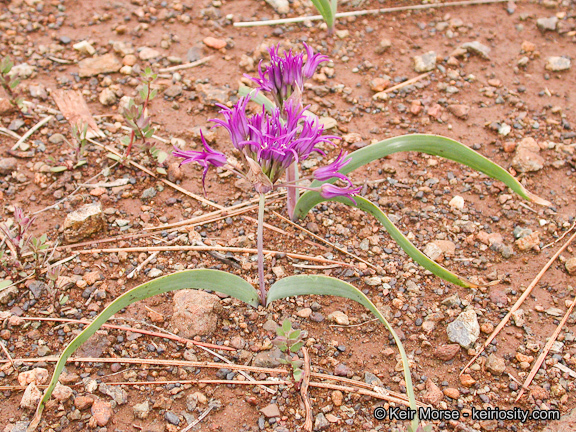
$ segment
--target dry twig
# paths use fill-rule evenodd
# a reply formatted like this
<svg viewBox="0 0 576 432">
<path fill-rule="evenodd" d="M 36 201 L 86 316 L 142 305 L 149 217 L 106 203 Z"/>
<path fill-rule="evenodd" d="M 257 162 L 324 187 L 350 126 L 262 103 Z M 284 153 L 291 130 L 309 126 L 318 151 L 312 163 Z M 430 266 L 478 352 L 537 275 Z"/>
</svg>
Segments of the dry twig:
<svg viewBox="0 0 576 432">
<path fill-rule="evenodd" d="M 14 145 L 11 149 L 13 151 L 18 149 L 22 143 L 23 143 L 36 131 L 45 124 L 50 121 L 53 117 L 54 116 L 50 115 L 44 118 L 24 134 Z"/>
<path fill-rule="evenodd" d="M 519 393 L 515 401 L 518 401 L 522 396 L 525 390 L 527 390 L 533 379 L 540 368 L 547 355 L 558 336 L 564 325 L 568 319 L 576 303 L 576 299 L 573 299 L 571 304 L 563 318 L 548 341 L 544 348 L 542 352 L 534 364 Z"/>
<path fill-rule="evenodd" d="M 123 326 L 119 326 L 111 324 L 103 324 L 102 327 L 111 329 L 127 331 L 133 332 L 155 337 L 160 337 L 180 342 L 185 344 L 190 343 L 198 346 L 231 351 L 235 351 L 235 349 L 230 347 L 217 345 L 195 341 L 190 339 L 184 338 L 168 333 L 163 333 L 151 332 L 146 330 Z M 22 319 L 29 321 L 37 321 L 60 322 L 72 323 L 86 325 L 92 324 L 91 321 L 71 319 L 46 317 L 22 317 Z"/>
<path fill-rule="evenodd" d="M 312 432 L 313 428 L 313 424 L 312 420 L 313 416 L 312 411 L 308 390 L 310 382 L 310 359 L 306 347 L 301 347 L 304 358 L 303 370 L 302 379 L 302 383 L 300 388 L 300 392 L 305 408 L 305 412 L 306 414 L 304 428 L 307 432 Z"/>
<path fill-rule="evenodd" d="M 150 246 L 148 247 L 109 248 L 82 250 L 78 250 L 77 253 L 82 254 L 107 253 L 132 252 L 165 251 L 171 251 L 175 252 L 182 251 L 206 251 L 218 251 L 242 253 L 256 254 L 258 249 L 250 248 L 229 247 L 217 246 Z M 354 267 L 351 264 L 343 262 L 305 255 L 293 253 L 270 250 L 264 250 L 264 254 L 283 254 L 289 257 L 301 260 L 305 260 L 332 264 L 336 264 L 347 267 Z"/>
</svg>

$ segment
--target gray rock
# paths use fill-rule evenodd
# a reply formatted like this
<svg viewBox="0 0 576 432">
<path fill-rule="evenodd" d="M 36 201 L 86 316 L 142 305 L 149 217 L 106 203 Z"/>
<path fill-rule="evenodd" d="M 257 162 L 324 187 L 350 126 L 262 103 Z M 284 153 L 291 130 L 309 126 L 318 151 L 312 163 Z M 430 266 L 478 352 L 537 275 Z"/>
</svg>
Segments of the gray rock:
<svg viewBox="0 0 576 432">
<path fill-rule="evenodd" d="M 26 285 L 34 297 L 35 299 L 39 299 L 42 295 L 45 291 L 46 293 L 48 288 L 47 284 L 41 281 L 40 281 L 35 280 Z"/>
<path fill-rule="evenodd" d="M 314 431 L 321 431 L 327 429 L 330 425 L 330 424 L 323 413 L 320 413 L 316 415 L 314 425 Z"/>
<path fill-rule="evenodd" d="M 281 14 L 285 14 L 289 12 L 289 4 L 288 0 L 266 0 L 266 4 L 267 2 L 277 13 Z"/>
<path fill-rule="evenodd" d="M 26 421 L 19 421 L 14 424 L 8 424 L 4 430 L 4 432 L 26 432 L 30 422 Z"/>
<path fill-rule="evenodd" d="M 179 425 L 180 421 L 179 417 L 174 413 L 170 411 L 166 411 L 166 412 L 164 415 L 164 417 L 168 423 L 175 425 Z"/>
<path fill-rule="evenodd" d="M 143 191 L 141 198 L 142 200 L 146 200 L 151 199 L 155 197 L 157 193 L 156 188 L 155 190 L 154 186 Z"/>
<path fill-rule="evenodd" d="M 44 86 L 43 86 L 39 84 L 37 85 L 30 85 L 29 89 L 30 95 L 33 98 L 38 98 L 44 100 L 48 98 L 48 95 Z"/>
<path fill-rule="evenodd" d="M 571 63 L 570 59 L 565 57 L 554 56 L 547 58 L 545 69 L 556 72 L 568 70 L 571 68 Z"/>
<path fill-rule="evenodd" d="M 485 59 L 489 59 L 490 48 L 477 41 L 467 42 L 460 46 L 461 49 L 463 49 L 472 54 L 478 55 Z"/>
<path fill-rule="evenodd" d="M 496 375 L 502 375 L 506 368 L 506 364 L 504 359 L 499 357 L 492 353 L 488 357 L 485 364 L 486 368 L 491 374 Z"/>
<path fill-rule="evenodd" d="M 254 357 L 252 364 L 257 367 L 262 367 L 271 368 L 276 367 L 280 365 L 280 360 L 283 356 L 282 352 L 277 348 L 272 350 L 260 352 Z"/>
<path fill-rule="evenodd" d="M 16 286 L 13 286 L 0 291 L 0 304 L 6 305 L 18 295 L 18 290 Z"/>
<path fill-rule="evenodd" d="M 544 165 L 544 159 L 538 154 L 523 147 L 519 147 L 512 161 L 512 165 L 517 171 L 522 172 L 529 172 L 538 171 L 542 169 Z"/>
<path fill-rule="evenodd" d="M 555 31 L 557 27 L 558 22 L 558 18 L 555 16 L 547 18 L 539 18 L 537 21 L 537 27 L 542 31 Z"/>
<path fill-rule="evenodd" d="M 49 139 L 48 139 L 50 143 L 55 144 L 60 144 L 64 142 L 65 141 L 65 137 L 61 134 L 60 133 L 56 133 L 52 135 L 51 135 Z"/>
<path fill-rule="evenodd" d="M 101 393 L 110 397 L 119 405 L 127 404 L 128 399 L 128 393 L 119 386 L 112 385 L 108 385 L 104 383 L 101 383 L 98 389 Z"/>
<path fill-rule="evenodd" d="M 173 85 L 169 87 L 164 91 L 164 95 L 170 97 L 170 98 L 174 98 L 182 94 L 183 89 L 181 85 Z"/>
<path fill-rule="evenodd" d="M 386 38 L 385 38 L 379 41 L 379 43 L 375 50 L 376 53 L 380 55 L 384 53 L 391 47 L 392 43 L 390 39 Z"/>
<path fill-rule="evenodd" d="M 38 388 L 34 383 L 29 383 L 24 393 L 20 403 L 20 407 L 26 409 L 32 410 L 36 408 L 42 396 L 42 394 Z"/>
<path fill-rule="evenodd" d="M 436 66 L 437 54 L 433 50 L 422 55 L 414 57 L 414 68 L 416 72 L 421 73 L 432 71 Z"/>
<path fill-rule="evenodd" d="M 17 159 L 16 159 L 12 157 L 7 157 L 9 158 L 0 158 L 0 174 L 3 175 L 7 175 L 12 173 L 12 172 L 17 170 L 18 163 Z"/>
<path fill-rule="evenodd" d="M 106 89 L 103 89 L 99 96 L 99 100 L 101 104 L 105 106 L 109 106 L 115 104 L 117 100 L 116 94 L 110 89 L 108 88 L 104 88 Z"/>
<path fill-rule="evenodd" d="M 106 335 L 99 333 L 93 335 L 77 350 L 76 355 L 80 357 L 90 357 L 94 358 L 101 357 L 104 352 L 111 344 Z"/>
<path fill-rule="evenodd" d="M 447 332 L 449 340 L 459 344 L 466 349 L 471 348 L 478 338 L 480 333 L 480 328 L 478 322 L 476 312 L 472 309 L 463 312 L 452 322 L 447 327 Z"/>
<path fill-rule="evenodd" d="M 186 57 L 188 62 L 194 62 L 202 58 L 202 53 L 201 48 L 195 46 L 188 49 Z"/>
<path fill-rule="evenodd" d="M 73 243 L 89 237 L 96 233 L 105 229 L 105 224 L 102 212 L 101 203 L 96 203 L 88 204 L 73 212 L 67 215 L 63 225 L 64 227 L 64 236 L 67 242 Z"/>
<path fill-rule="evenodd" d="M 9 76 L 14 77 L 18 77 L 24 79 L 28 78 L 33 74 L 34 70 L 28 63 L 24 63 L 17 65 L 12 68 L 9 74 Z"/>
<path fill-rule="evenodd" d="M 229 96 L 230 92 L 228 88 L 222 87 L 214 87 L 209 84 L 197 84 L 196 89 L 202 103 L 207 105 L 224 104 L 229 100 Z"/>
<path fill-rule="evenodd" d="M 223 308 L 218 297 L 200 290 L 184 290 L 176 292 L 173 298 L 174 307 L 171 322 L 173 328 L 178 330 L 181 337 L 192 338 L 198 335 L 207 335 L 216 331 L 219 315 L 223 314 Z"/>
<path fill-rule="evenodd" d="M 161 56 L 160 52 L 154 49 L 148 47 L 144 47 L 142 48 L 141 48 L 138 55 L 140 59 L 145 61 L 147 60 L 151 60 Z"/>
<path fill-rule="evenodd" d="M 365 376 L 364 377 L 365 383 L 366 383 L 373 386 L 383 387 L 383 384 L 381 380 L 375 375 L 369 372 L 365 372 Z"/>
<path fill-rule="evenodd" d="M 9 124 L 8 128 L 9 130 L 14 132 L 21 128 L 25 123 L 22 119 L 18 118 L 16 119 L 15 119 Z"/>
<path fill-rule="evenodd" d="M 78 64 L 80 68 L 79 73 L 79 77 L 89 77 L 107 73 L 113 73 L 119 71 L 123 65 L 113 54 L 109 53 L 104 55 L 85 59 L 79 62 Z"/>
</svg>

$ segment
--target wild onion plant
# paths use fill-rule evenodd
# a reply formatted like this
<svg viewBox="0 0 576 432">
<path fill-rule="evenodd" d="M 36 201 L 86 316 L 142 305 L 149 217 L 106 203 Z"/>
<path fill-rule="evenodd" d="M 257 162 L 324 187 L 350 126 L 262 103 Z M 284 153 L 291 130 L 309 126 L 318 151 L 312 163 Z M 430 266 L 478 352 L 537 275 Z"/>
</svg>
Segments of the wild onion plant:
<svg viewBox="0 0 576 432">
<path fill-rule="evenodd" d="M 522 197 L 544 205 L 548 203 L 529 192 L 505 170 L 464 145 L 447 138 L 430 135 L 408 135 L 385 140 L 348 154 L 341 151 L 333 162 L 317 169 L 305 180 L 312 180 L 311 184 L 305 187 L 300 183 L 306 179 L 290 178 L 290 168 L 307 159 L 314 152 L 325 155 L 322 146 L 331 144 L 337 137 L 324 134 L 324 130 L 316 118 L 306 115 L 302 100 L 304 80 L 311 77 L 319 64 L 327 60 L 325 56 L 313 53 L 312 49 L 305 45 L 307 57 L 289 52 L 280 57 L 277 46 L 270 50 L 271 62 L 269 66 L 259 68 L 259 77 L 253 79 L 260 92 L 270 92 L 275 102 L 247 88 L 240 88 L 241 99 L 232 107 L 220 106 L 221 118 L 211 120 L 227 130 L 232 144 L 241 154 L 241 165 L 236 164 L 223 153 L 210 147 L 202 134 L 203 151 L 189 151 L 176 148 L 173 155 L 182 158 L 182 164 L 196 162 L 204 168 L 201 180 L 205 189 L 206 175 L 210 167 L 222 167 L 249 181 L 260 196 L 258 218 L 258 269 L 259 291 L 241 277 L 223 271 L 207 269 L 186 270 L 152 280 L 127 292 L 108 305 L 64 350 L 57 364 L 51 381 L 39 405 L 29 431 L 39 424 L 42 411 L 52 392 L 68 358 L 115 313 L 137 301 L 166 292 L 183 289 L 203 289 L 221 292 L 255 307 L 259 305 L 267 307 L 274 301 L 282 298 L 305 295 L 332 295 L 354 300 L 370 310 L 391 333 L 399 350 L 403 365 L 404 377 L 410 408 L 416 412 L 416 403 L 407 356 L 398 337 L 383 315 L 362 292 L 350 284 L 334 278 L 321 275 L 296 275 L 280 279 L 267 288 L 264 279 L 263 234 L 265 199 L 267 193 L 282 187 L 292 191 L 298 188 L 307 190 L 291 209 L 288 205 L 289 216 L 303 219 L 316 204 L 329 200 L 356 207 L 373 215 L 411 258 L 436 275 L 450 282 L 464 286 L 474 286 L 428 258 L 408 240 L 377 205 L 358 195 L 360 188 L 354 186 L 347 174 L 368 163 L 393 153 L 404 151 L 417 151 L 439 156 L 465 164 L 503 182 Z M 247 107 L 250 100 L 256 101 L 263 110 L 249 115 Z M 410 431 L 422 430 L 416 415 L 409 428 Z"/>
<path fill-rule="evenodd" d="M 322 16 L 327 25 L 328 30 L 328 34 L 331 35 L 334 33 L 335 20 L 337 11 L 337 0 L 311 0 L 313 4 Z"/>
</svg>

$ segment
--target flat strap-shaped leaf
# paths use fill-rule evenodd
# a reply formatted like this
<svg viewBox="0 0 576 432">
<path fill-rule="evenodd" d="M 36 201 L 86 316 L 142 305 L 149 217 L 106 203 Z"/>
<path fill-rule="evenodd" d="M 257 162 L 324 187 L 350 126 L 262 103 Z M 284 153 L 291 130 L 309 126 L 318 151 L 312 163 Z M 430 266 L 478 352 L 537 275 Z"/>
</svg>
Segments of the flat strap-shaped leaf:
<svg viewBox="0 0 576 432">
<path fill-rule="evenodd" d="M 330 199 L 325 199 L 317 192 L 313 191 L 309 191 L 302 196 L 298 202 L 295 215 L 302 219 L 312 208 L 320 203 L 327 201 L 333 201 L 338 202 L 358 208 L 371 214 L 381 223 L 389 234 L 408 255 L 415 261 L 423 267 L 439 277 L 447 281 L 466 288 L 478 286 L 453 273 L 429 258 L 415 246 L 408 239 L 392 222 L 380 208 L 370 201 L 362 197 L 354 197 L 356 204 L 349 199 L 344 197 L 338 197 Z"/>
<path fill-rule="evenodd" d="M 347 174 L 375 160 L 398 152 L 415 151 L 445 158 L 468 166 L 504 183 L 520 196 L 526 199 L 542 205 L 550 205 L 549 202 L 529 192 L 511 175 L 505 169 L 464 145 L 452 139 L 436 135 L 420 134 L 412 134 L 390 138 L 370 145 L 350 153 L 351 162 L 341 169 L 340 173 Z M 310 187 L 317 187 L 326 182 L 313 181 Z M 336 179 L 328 181 L 333 183 Z"/>
</svg>

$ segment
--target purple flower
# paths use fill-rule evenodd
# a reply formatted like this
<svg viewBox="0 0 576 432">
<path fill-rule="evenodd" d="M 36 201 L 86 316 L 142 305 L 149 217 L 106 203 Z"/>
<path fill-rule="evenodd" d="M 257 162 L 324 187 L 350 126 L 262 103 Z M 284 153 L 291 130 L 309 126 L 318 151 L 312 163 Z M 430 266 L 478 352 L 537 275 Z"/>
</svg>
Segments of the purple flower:
<svg viewBox="0 0 576 432">
<path fill-rule="evenodd" d="M 205 151 L 189 151 L 181 150 L 176 147 L 173 153 L 174 156 L 183 158 L 183 161 L 179 164 L 181 165 L 193 162 L 199 163 L 204 169 L 202 180 L 204 191 L 206 194 L 205 183 L 205 177 L 210 166 L 220 167 L 226 164 L 227 160 L 225 155 L 211 148 L 207 143 L 201 131 L 200 134 Z"/>
<path fill-rule="evenodd" d="M 307 60 L 304 66 L 303 70 L 303 74 L 305 78 L 311 78 L 314 74 L 317 68 L 321 62 L 329 61 L 329 57 L 325 55 L 318 53 L 314 54 L 312 48 L 307 45 L 307 44 L 303 42 L 304 47 L 306 48 L 307 56 Z"/>
<path fill-rule="evenodd" d="M 348 198 L 352 200 L 356 205 L 356 201 L 351 196 L 356 195 L 361 191 L 361 187 L 354 188 L 351 182 L 347 187 L 340 187 L 327 183 L 321 186 L 320 191 L 321 196 L 328 199 L 343 196 Z"/>
<path fill-rule="evenodd" d="M 246 106 L 249 96 L 239 100 L 235 107 L 230 108 L 223 106 L 220 112 L 225 120 L 215 119 L 211 120 L 227 130 L 235 147 L 241 151 L 243 155 L 252 159 L 259 164 L 262 170 L 272 183 L 276 182 L 293 162 L 297 162 L 307 159 L 312 152 L 325 153 L 316 146 L 323 142 L 330 142 L 329 139 L 339 137 L 331 136 L 323 136 L 323 126 L 303 114 L 304 110 L 292 100 L 288 100 L 283 110 L 277 107 L 273 108 L 270 113 L 263 111 L 250 116 L 245 115 Z"/>
<path fill-rule="evenodd" d="M 271 92 L 278 107 L 282 107 L 285 101 L 297 90 L 302 93 L 305 79 L 311 78 L 320 63 L 328 60 L 327 56 L 318 53 L 314 54 L 312 49 L 304 43 L 307 54 L 307 60 L 304 65 L 304 53 L 293 54 L 292 51 L 284 52 L 284 57 L 279 56 L 279 45 L 270 48 L 269 53 L 271 58 L 269 66 L 262 68 L 262 61 L 259 65 L 259 78 L 248 77 L 257 84 L 259 89 L 264 91 Z"/>
<path fill-rule="evenodd" d="M 335 177 L 350 183 L 350 181 L 347 176 L 338 172 L 351 161 L 351 158 L 346 159 L 348 153 L 341 151 L 339 155 L 335 161 L 328 165 L 317 169 L 313 174 L 314 178 L 319 181 L 327 181 Z"/>
</svg>

